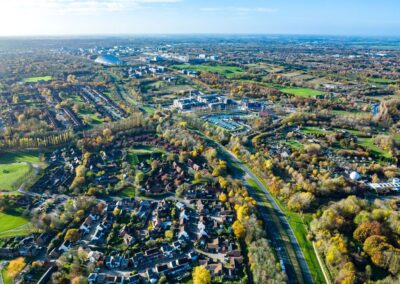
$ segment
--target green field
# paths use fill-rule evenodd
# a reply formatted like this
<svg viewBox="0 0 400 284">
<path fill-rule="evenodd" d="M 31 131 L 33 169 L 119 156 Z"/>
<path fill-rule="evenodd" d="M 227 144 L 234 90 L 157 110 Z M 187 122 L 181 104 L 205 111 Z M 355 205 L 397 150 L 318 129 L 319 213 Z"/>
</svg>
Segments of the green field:
<svg viewBox="0 0 400 284">
<path fill-rule="evenodd" d="M 127 160 L 131 165 L 135 166 L 139 164 L 139 159 L 136 153 L 128 153 L 127 158 Z"/>
<path fill-rule="evenodd" d="M 336 131 L 345 131 L 357 136 L 362 136 L 366 134 L 362 132 L 362 131 L 350 129 L 345 129 L 335 128 Z"/>
<path fill-rule="evenodd" d="M 400 82 L 397 80 L 390 79 L 384 78 L 380 78 L 366 77 L 366 80 L 372 83 L 383 84 L 394 84 Z"/>
<path fill-rule="evenodd" d="M 136 194 L 135 189 L 131 187 L 130 187 L 128 188 L 127 188 L 118 193 L 117 196 L 123 198 L 134 198 Z"/>
<path fill-rule="evenodd" d="M 141 107 L 141 109 L 142 109 L 148 114 L 153 114 L 155 113 L 155 109 L 151 107 L 145 106 Z"/>
<path fill-rule="evenodd" d="M 321 128 L 317 127 L 303 127 L 301 130 L 302 133 L 309 135 L 325 135 L 330 134 L 333 132 L 331 131 L 325 130 Z"/>
<path fill-rule="evenodd" d="M 149 146 L 143 145 L 141 146 L 135 146 L 134 148 L 130 148 L 128 151 L 129 153 L 133 153 L 137 155 L 142 155 L 160 153 L 164 153 L 166 152 L 162 149 Z"/>
<path fill-rule="evenodd" d="M 298 150 L 302 150 L 304 147 L 304 145 L 296 140 L 289 140 L 284 143 L 289 146 L 293 149 Z"/>
<path fill-rule="evenodd" d="M 372 138 L 359 138 L 358 140 L 358 144 L 363 147 L 372 152 L 375 156 L 379 157 L 388 158 L 388 159 L 392 157 L 388 152 L 382 149 L 375 145 Z"/>
<path fill-rule="evenodd" d="M 202 65 L 176 65 L 171 68 L 178 69 L 185 69 L 189 70 L 209 72 L 213 73 L 217 73 L 224 76 L 228 78 L 230 78 L 236 75 L 241 75 L 246 74 L 244 70 L 238 67 L 232 66 L 216 65 L 218 66 Z"/>
<path fill-rule="evenodd" d="M 33 169 L 31 165 L 27 163 L 14 163 L 12 164 L 0 164 L 0 191 L 9 191 L 16 190 L 31 174 Z"/>
<path fill-rule="evenodd" d="M 11 284 L 13 283 L 13 279 L 12 279 L 9 277 L 8 276 L 7 269 L 4 269 L 0 272 L 2 273 L 3 283 L 6 284 Z"/>
<path fill-rule="evenodd" d="M 367 118 L 371 116 L 372 114 L 368 112 L 356 111 L 351 111 L 337 110 L 333 110 L 332 113 L 337 116 L 348 116 L 352 117 Z"/>
<path fill-rule="evenodd" d="M 20 236 L 27 235 L 30 231 L 29 221 L 25 218 L 21 216 L 17 215 L 13 215 L 4 213 L 0 213 L 0 238 L 3 238 L 15 236 Z"/>
<path fill-rule="evenodd" d="M 39 153 L 32 151 L 21 151 L 19 152 L 0 152 L 0 164 L 17 163 L 21 162 L 25 162 L 29 163 L 36 164 L 40 163 Z"/>
<path fill-rule="evenodd" d="M 306 88 L 281 88 L 280 90 L 281 92 L 297 96 L 302 97 L 308 97 L 308 98 L 317 96 L 318 95 L 322 95 L 326 93 L 312 89 Z"/>
<path fill-rule="evenodd" d="M 141 161 L 148 159 L 153 154 L 162 154 L 166 152 L 162 149 L 144 145 L 140 145 L 142 146 L 136 146 L 133 148 L 128 149 L 127 160 L 132 166 L 134 166 L 138 165 Z"/>
<path fill-rule="evenodd" d="M 47 82 L 52 80 L 52 76 L 43 76 L 41 77 L 31 77 L 24 80 L 25 83 L 32 83 L 43 82 Z"/>
</svg>

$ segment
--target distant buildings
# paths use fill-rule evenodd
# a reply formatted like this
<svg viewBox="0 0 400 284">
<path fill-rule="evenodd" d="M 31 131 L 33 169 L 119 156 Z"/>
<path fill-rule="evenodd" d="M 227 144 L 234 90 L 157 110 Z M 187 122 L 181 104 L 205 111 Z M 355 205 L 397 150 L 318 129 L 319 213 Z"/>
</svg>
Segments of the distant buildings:
<svg viewBox="0 0 400 284">
<path fill-rule="evenodd" d="M 107 66 L 123 65 L 124 63 L 124 62 L 115 56 L 110 54 L 106 54 L 108 55 L 102 55 L 98 57 L 95 61 L 95 63 L 101 64 Z"/>
<path fill-rule="evenodd" d="M 179 109 L 183 111 L 187 111 L 199 109 L 223 110 L 236 108 L 237 104 L 234 100 L 228 98 L 217 94 L 203 95 L 199 94 L 199 95 L 187 98 L 177 99 L 173 101 L 173 107 Z"/>
</svg>

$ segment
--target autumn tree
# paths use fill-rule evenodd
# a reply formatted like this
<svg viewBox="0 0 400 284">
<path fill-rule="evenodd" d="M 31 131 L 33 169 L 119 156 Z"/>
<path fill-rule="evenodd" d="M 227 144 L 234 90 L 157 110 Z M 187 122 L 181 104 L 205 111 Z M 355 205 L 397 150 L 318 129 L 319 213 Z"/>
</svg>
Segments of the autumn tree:
<svg viewBox="0 0 400 284">
<path fill-rule="evenodd" d="M 245 232 L 245 227 L 243 225 L 240 221 L 237 220 L 233 223 L 232 228 L 234 233 L 237 238 L 242 238 L 245 236 L 246 230 Z"/>
<path fill-rule="evenodd" d="M 80 238 L 80 233 L 78 229 L 69 229 L 66 234 L 64 239 L 67 240 L 72 241 L 70 242 L 75 242 L 79 240 Z"/>
<path fill-rule="evenodd" d="M 9 278 L 13 278 L 12 279 L 16 277 L 26 265 L 25 258 L 21 257 L 18 258 L 13 260 L 12 259 L 9 263 L 6 271 Z"/>
<path fill-rule="evenodd" d="M 209 271 L 203 266 L 198 266 L 194 268 L 192 275 L 194 284 L 210 284 L 211 282 L 211 275 Z"/>
</svg>

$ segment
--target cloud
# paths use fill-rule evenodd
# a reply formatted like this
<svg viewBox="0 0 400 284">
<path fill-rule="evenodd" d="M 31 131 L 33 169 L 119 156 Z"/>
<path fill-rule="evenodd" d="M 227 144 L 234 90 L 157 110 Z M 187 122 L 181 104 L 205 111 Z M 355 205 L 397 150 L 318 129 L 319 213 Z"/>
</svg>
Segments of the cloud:
<svg viewBox="0 0 400 284">
<path fill-rule="evenodd" d="M 58 14 L 89 14 L 103 12 L 128 11 L 140 9 L 148 4 L 164 4 L 180 2 L 182 0 L 9 0 L 5 3 L 1 4 L 3 12 L 14 11 L 20 9 L 47 12 Z"/>
<path fill-rule="evenodd" d="M 253 8 L 241 7 L 234 7 L 230 6 L 232 7 L 209 7 L 201 8 L 200 10 L 204 12 L 234 12 L 242 14 L 255 13 L 274 13 L 278 11 L 277 9 L 265 7 L 257 7 Z"/>
</svg>

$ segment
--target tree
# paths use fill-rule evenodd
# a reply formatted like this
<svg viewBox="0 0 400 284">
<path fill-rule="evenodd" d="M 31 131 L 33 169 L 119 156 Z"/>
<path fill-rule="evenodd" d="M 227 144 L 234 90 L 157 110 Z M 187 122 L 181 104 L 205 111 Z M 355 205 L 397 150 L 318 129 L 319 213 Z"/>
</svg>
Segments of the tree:
<svg viewBox="0 0 400 284">
<path fill-rule="evenodd" d="M 224 203 L 225 202 L 227 201 L 227 195 L 225 193 L 221 193 L 219 196 L 219 200 Z"/>
<path fill-rule="evenodd" d="M 151 168 L 153 171 L 157 169 L 158 168 L 160 163 L 159 162 L 158 160 L 153 160 L 151 163 Z"/>
<path fill-rule="evenodd" d="M 174 234 L 173 230 L 169 230 L 165 231 L 165 237 L 168 241 L 172 241 L 174 236 Z"/>
<path fill-rule="evenodd" d="M 312 193 L 308 192 L 300 192 L 292 195 L 288 202 L 288 207 L 290 210 L 297 211 L 308 209 L 312 203 L 315 199 L 315 197 Z"/>
<path fill-rule="evenodd" d="M 195 180 L 200 180 L 202 176 L 200 172 L 196 172 L 195 176 Z"/>
<path fill-rule="evenodd" d="M 219 185 L 222 187 L 220 188 L 226 189 L 228 185 L 228 181 L 223 177 L 219 177 L 218 179 Z"/>
<path fill-rule="evenodd" d="M 211 276 L 210 272 L 204 267 L 202 266 L 198 266 L 194 268 L 192 276 L 193 276 L 193 284 L 207 284 L 211 283 Z"/>
<path fill-rule="evenodd" d="M 277 264 L 277 260 L 273 252 L 266 239 L 263 238 L 258 240 L 251 243 L 248 250 L 249 262 L 250 266 L 253 276 L 254 283 L 286 283 L 286 277 L 279 267 L 279 264 Z"/>
<path fill-rule="evenodd" d="M 107 141 L 111 141 L 112 139 L 112 132 L 109 128 L 105 128 L 107 129 L 104 129 L 102 133 L 104 138 L 106 138 Z"/>
<path fill-rule="evenodd" d="M 78 229 L 69 229 L 66 234 L 64 239 L 67 240 L 72 241 L 70 242 L 75 242 L 79 240 L 80 238 L 80 233 Z"/>
<path fill-rule="evenodd" d="M 121 208 L 120 210 L 117 206 L 113 211 L 113 215 L 117 217 L 118 216 L 119 216 L 121 212 Z"/>
<path fill-rule="evenodd" d="M 15 278 L 21 271 L 26 265 L 25 258 L 21 257 L 18 258 L 10 261 L 8 266 L 7 269 L 7 274 L 9 277 L 10 278 Z"/>
<path fill-rule="evenodd" d="M 362 242 L 362 243 L 369 237 L 373 235 L 381 235 L 381 224 L 377 222 L 374 222 L 370 223 L 364 223 L 360 224 L 357 228 L 353 233 L 353 237 L 360 242 Z"/>
<path fill-rule="evenodd" d="M 140 184 L 144 179 L 144 173 L 140 171 L 140 172 L 137 173 L 135 177 L 135 182 L 136 184 Z"/>
<path fill-rule="evenodd" d="M 73 278 L 71 282 L 71 284 L 86 284 L 88 283 L 87 278 L 86 278 L 82 276 L 78 276 L 74 278 Z"/>
<path fill-rule="evenodd" d="M 232 228 L 234 233 L 237 238 L 243 238 L 245 234 L 245 228 L 241 222 L 237 220 L 233 223 Z"/>
</svg>

